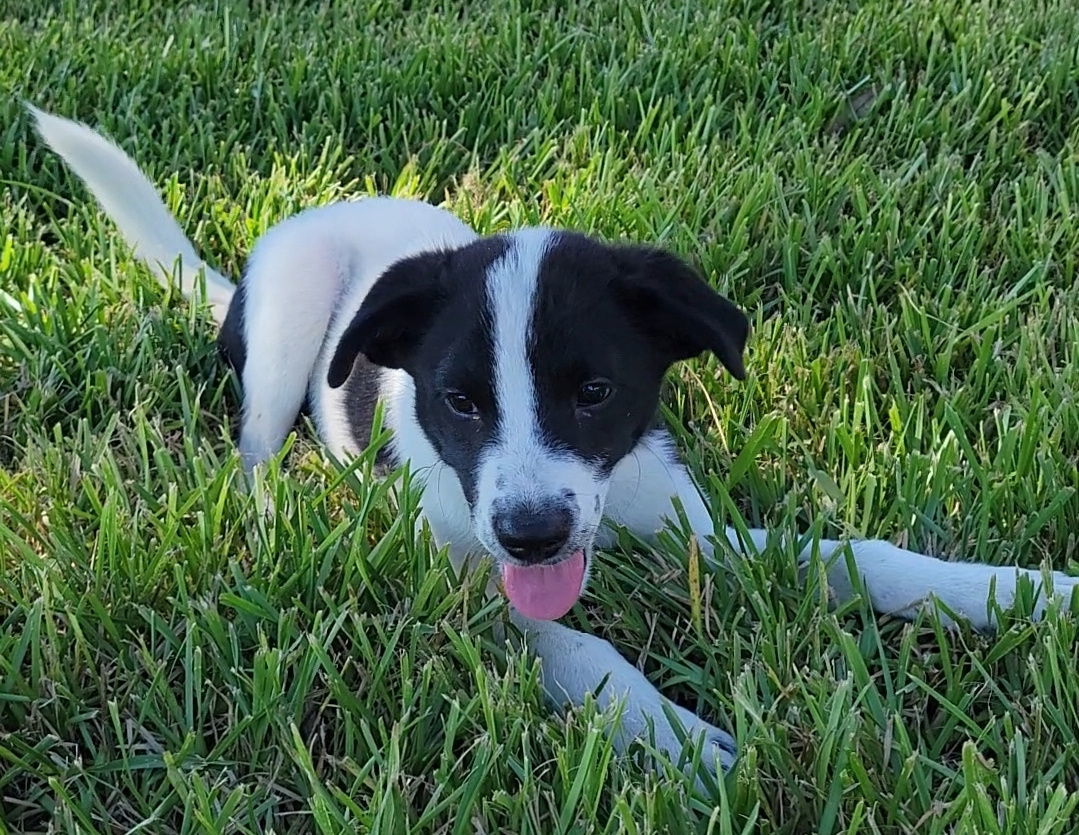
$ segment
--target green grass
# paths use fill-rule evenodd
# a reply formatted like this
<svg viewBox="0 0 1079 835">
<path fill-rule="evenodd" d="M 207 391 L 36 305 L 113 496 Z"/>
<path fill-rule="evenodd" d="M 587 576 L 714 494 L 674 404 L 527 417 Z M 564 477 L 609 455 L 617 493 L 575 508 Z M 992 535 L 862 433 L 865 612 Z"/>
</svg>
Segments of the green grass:
<svg viewBox="0 0 1079 835">
<path fill-rule="evenodd" d="M 799 587 L 791 553 L 778 550 L 691 583 L 684 544 L 675 534 L 654 554 L 627 546 L 604 556 L 592 591 L 568 621 L 611 640 L 672 698 L 736 732 L 744 758 L 720 796 L 695 795 L 691 781 L 614 756 L 603 733 L 611 718 L 587 707 L 561 719 L 545 710 L 533 662 L 494 639 L 503 610 L 451 576 L 444 556 L 409 534 L 413 510 L 369 478 L 369 457 L 342 473 L 301 428 L 282 468 L 267 475 L 272 514 L 237 488 L 235 384 L 215 357 L 211 324 L 139 269 L 84 191 L 34 139 L 19 98 L 102 127 L 140 160 L 209 260 L 236 276 L 254 239 L 300 207 L 379 190 L 442 201 L 485 233 L 536 221 L 665 245 L 693 259 L 755 318 L 746 384 L 736 384 L 705 359 L 677 370 L 666 401 L 717 508 L 759 525 L 887 537 L 934 553 L 1076 571 L 1079 554 L 1079 156 L 1079 22 L 1073 2 L 802 2 L 633 3 L 427 2 L 153 4 L 147 0 L 46 3 L 1 1 L 0 12 L 0 560 L 0 832 L 806 832 L 1073 833 L 1079 812 L 1079 626 L 1070 614 L 1033 626 L 1016 617 L 995 637 L 873 617 L 860 603 L 831 612 L 819 581 Z"/>
</svg>

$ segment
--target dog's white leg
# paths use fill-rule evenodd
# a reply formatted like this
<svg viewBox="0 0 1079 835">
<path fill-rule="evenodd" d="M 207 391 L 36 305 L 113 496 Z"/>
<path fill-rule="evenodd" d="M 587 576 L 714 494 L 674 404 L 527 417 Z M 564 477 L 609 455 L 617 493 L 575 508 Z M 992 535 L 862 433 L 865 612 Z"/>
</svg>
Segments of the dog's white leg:
<svg viewBox="0 0 1079 835">
<path fill-rule="evenodd" d="M 1012 567 L 1000 567 L 977 563 L 951 562 L 906 550 L 881 540 L 858 540 L 848 543 L 855 567 L 875 612 L 910 618 L 934 598 L 957 616 L 970 621 L 975 628 L 993 628 L 995 621 L 991 598 L 1004 610 L 1012 605 L 1022 576 L 1032 580 L 1037 596 L 1033 615 L 1040 618 L 1052 593 L 1067 601 L 1079 578 L 1052 571 L 1050 594 L 1039 571 Z M 655 432 L 646 437 L 634 452 L 614 469 L 607 506 L 607 517 L 645 539 L 653 538 L 675 515 L 672 499 L 677 497 L 705 555 L 715 554 L 710 540 L 715 533 L 711 513 L 664 432 Z M 803 547 L 799 561 L 805 565 L 817 551 L 827 567 L 829 583 L 839 603 L 850 599 L 858 592 L 849 574 L 844 541 L 821 540 Z M 770 536 L 766 530 L 749 529 L 746 543 L 734 528 L 726 528 L 725 535 L 735 552 L 747 557 L 764 548 Z"/>
<path fill-rule="evenodd" d="M 1050 571 L 1048 588 L 1041 571 L 1010 566 L 993 566 L 982 563 L 952 562 L 903 549 L 882 540 L 856 540 L 848 542 L 822 539 L 803 548 L 799 559 L 804 565 L 817 549 L 827 569 L 828 581 L 838 603 L 848 600 L 859 592 L 848 571 L 848 557 L 845 546 L 849 545 L 856 571 L 876 612 L 909 619 L 915 617 L 922 607 L 939 601 L 947 611 L 941 611 L 942 622 L 952 623 L 950 612 L 978 629 L 996 628 L 996 606 L 1005 611 L 1013 605 L 1023 576 L 1030 580 L 1036 598 L 1031 616 L 1040 620 L 1053 597 L 1068 601 L 1073 590 L 1079 587 L 1079 578 Z M 732 546 L 738 539 L 728 530 Z"/>
<path fill-rule="evenodd" d="M 243 370 L 243 418 L 238 447 L 247 471 L 276 454 L 290 431 L 303 404 L 313 370 L 328 329 L 335 301 L 348 276 L 347 255 L 336 245 L 292 219 L 271 230 L 256 247 L 245 282 L 244 335 L 246 358 Z"/>
<path fill-rule="evenodd" d="M 535 621 L 527 619 L 514 612 L 512 617 L 540 662 L 544 688 L 550 700 L 559 706 L 568 703 L 579 707 L 591 693 L 602 710 L 617 704 L 621 709 L 620 720 L 614 739 L 616 749 L 623 753 L 634 740 L 648 740 L 650 724 L 656 748 L 676 765 L 684 746 L 668 719 L 667 711 L 673 712 L 687 739 L 696 741 L 703 735 L 702 764 L 715 771 L 729 769 L 736 758 L 736 744 L 730 735 L 664 698 L 639 670 L 622 657 L 610 643 L 596 636 L 577 631 L 552 621 Z"/>
</svg>

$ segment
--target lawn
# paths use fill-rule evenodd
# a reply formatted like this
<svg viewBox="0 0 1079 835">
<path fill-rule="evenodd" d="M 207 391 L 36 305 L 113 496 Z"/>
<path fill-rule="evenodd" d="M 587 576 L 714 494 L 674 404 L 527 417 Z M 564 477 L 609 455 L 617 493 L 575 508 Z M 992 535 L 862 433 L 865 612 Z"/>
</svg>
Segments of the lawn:
<svg viewBox="0 0 1079 835">
<path fill-rule="evenodd" d="M 684 540 L 674 533 L 654 552 L 633 545 L 604 554 L 590 593 L 566 621 L 611 640 L 673 699 L 736 733 L 742 762 L 713 795 L 672 769 L 646 770 L 644 755 L 616 758 L 604 734 L 613 718 L 588 707 L 559 717 L 545 707 L 532 661 L 494 638 L 505 609 L 453 573 L 429 540 L 411 536 L 412 507 L 370 478 L 372 454 L 344 470 L 326 459 L 304 425 L 266 481 L 272 512 L 238 487 L 236 384 L 216 357 L 209 317 L 160 289 L 120 242 L 79 184 L 35 140 L 21 98 L 104 129 L 141 162 L 208 260 L 235 277 L 253 240 L 270 225 L 303 207 L 378 192 L 424 197 L 452 208 L 484 233 L 538 222 L 664 245 L 691 259 L 754 319 L 746 383 L 733 382 L 712 359 L 688 363 L 673 373 L 665 403 L 717 512 L 781 530 L 886 537 L 928 553 L 1079 571 L 1079 45 L 1074 2 L 725 2 L 684 4 L 489 2 L 192 3 L 0 1 L 0 551 L 0 832 L 807 832 L 1072 833 L 1079 823 L 1079 621 L 1064 611 L 1035 626 L 1016 616 L 995 636 L 943 628 L 931 612 L 912 624 L 874 616 L 859 602 L 834 611 L 818 578 L 800 586 L 791 553 L 776 545 L 756 561 L 692 573 Z"/>
</svg>

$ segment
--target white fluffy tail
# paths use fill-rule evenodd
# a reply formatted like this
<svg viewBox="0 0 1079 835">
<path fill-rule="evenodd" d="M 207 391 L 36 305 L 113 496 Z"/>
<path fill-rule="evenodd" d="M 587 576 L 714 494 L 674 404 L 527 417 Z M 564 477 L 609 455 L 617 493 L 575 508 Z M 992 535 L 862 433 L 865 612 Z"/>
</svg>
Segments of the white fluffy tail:
<svg viewBox="0 0 1079 835">
<path fill-rule="evenodd" d="M 196 299 L 199 295 L 198 273 L 202 270 L 205 278 L 205 301 L 210 305 L 215 322 L 222 324 L 236 285 L 205 264 L 166 207 L 153 185 L 131 158 L 112 142 L 83 124 L 53 115 L 27 105 L 35 119 L 38 132 L 47 145 L 80 177 L 141 260 L 148 265 L 158 280 L 167 287 L 175 277 L 185 298 Z"/>
</svg>

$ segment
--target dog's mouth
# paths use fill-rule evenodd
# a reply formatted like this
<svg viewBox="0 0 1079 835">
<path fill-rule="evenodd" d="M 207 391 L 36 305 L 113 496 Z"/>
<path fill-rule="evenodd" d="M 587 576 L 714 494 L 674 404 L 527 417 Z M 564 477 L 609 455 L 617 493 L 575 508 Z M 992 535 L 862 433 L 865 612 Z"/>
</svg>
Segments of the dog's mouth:
<svg viewBox="0 0 1079 835">
<path fill-rule="evenodd" d="M 556 563 L 525 566 L 505 563 L 501 566 L 502 588 L 509 601 L 520 614 L 535 620 L 556 620 L 569 612 L 582 594 L 586 574 L 587 558 L 584 549 L 578 549 Z"/>
</svg>

